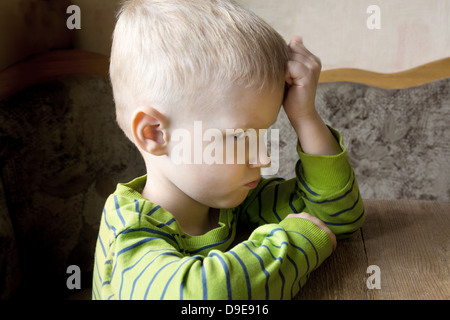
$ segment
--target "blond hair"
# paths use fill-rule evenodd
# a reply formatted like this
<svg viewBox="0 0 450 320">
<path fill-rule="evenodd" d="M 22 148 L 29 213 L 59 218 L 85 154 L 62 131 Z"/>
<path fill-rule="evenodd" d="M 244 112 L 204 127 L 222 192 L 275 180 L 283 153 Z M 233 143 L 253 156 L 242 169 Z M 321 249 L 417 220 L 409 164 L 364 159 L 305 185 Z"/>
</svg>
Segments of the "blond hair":
<svg viewBox="0 0 450 320">
<path fill-rule="evenodd" d="M 124 2 L 119 13 L 113 37 L 110 68 L 110 75 L 113 88 L 118 123 L 127 136 L 131 137 L 131 119 L 134 109 L 141 104 L 147 103 L 163 109 L 181 105 L 194 104 L 210 92 L 218 92 L 224 83 L 260 90 L 283 82 L 288 54 L 286 42 L 277 32 L 259 17 L 231 0 L 129 0 Z"/>
</svg>

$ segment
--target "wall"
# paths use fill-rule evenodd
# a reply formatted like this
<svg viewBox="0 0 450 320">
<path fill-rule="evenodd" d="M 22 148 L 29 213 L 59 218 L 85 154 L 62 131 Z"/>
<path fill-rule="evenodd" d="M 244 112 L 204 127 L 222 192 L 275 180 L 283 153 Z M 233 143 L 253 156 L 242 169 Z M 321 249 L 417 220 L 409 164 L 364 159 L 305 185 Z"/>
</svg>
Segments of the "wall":
<svg viewBox="0 0 450 320">
<path fill-rule="evenodd" d="M 66 18 L 65 13 L 66 9 L 69 4 L 68 0 L 51 1 L 35 0 L 0 0 L 0 70 L 32 54 L 40 53 L 55 48 L 63 48 L 71 46 L 71 35 L 69 31 L 66 27 Z"/>
<path fill-rule="evenodd" d="M 241 0 L 272 25 L 287 39 L 296 34 L 302 36 L 307 47 L 314 53 L 321 58 L 324 69 L 348 67 L 357 68 L 381 72 L 396 72 L 446 57 L 450 57 L 450 1 L 446 0 L 297 0 L 275 0 L 271 1 L 251 0 Z M 366 23 L 371 15 L 367 13 L 367 8 L 371 5 L 377 5 L 380 9 L 380 29 L 369 30 Z"/>
<path fill-rule="evenodd" d="M 307 47 L 322 59 L 323 69 L 350 67 L 382 72 L 394 72 L 403 70 L 446 57 L 450 57 L 450 1 L 445 0 L 260 0 L 239 0 L 273 25 L 287 40 L 294 34 L 302 36 Z M 58 48 L 75 48 L 109 55 L 111 35 L 114 24 L 114 15 L 120 0 L 0 0 L 0 70 L 31 54 L 35 54 Z M 67 30 L 65 22 L 68 16 L 65 9 L 71 4 L 77 4 L 81 9 L 81 30 Z M 381 29 L 367 29 L 366 22 L 370 15 L 365 11 L 372 3 L 380 7 Z"/>
</svg>

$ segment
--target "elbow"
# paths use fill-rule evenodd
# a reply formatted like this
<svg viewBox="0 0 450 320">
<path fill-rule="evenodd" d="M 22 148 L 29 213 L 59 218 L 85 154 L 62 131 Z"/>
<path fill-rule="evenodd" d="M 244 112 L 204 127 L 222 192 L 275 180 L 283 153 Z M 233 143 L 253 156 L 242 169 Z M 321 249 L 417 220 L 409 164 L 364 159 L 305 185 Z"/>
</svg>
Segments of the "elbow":
<svg viewBox="0 0 450 320">
<path fill-rule="evenodd" d="M 361 200 L 361 205 L 352 212 L 353 219 L 347 222 L 339 223 L 334 226 L 329 226 L 331 230 L 335 233 L 336 237 L 338 240 L 347 238 L 351 236 L 358 231 L 362 227 L 364 223 L 366 218 L 364 205 Z"/>
</svg>

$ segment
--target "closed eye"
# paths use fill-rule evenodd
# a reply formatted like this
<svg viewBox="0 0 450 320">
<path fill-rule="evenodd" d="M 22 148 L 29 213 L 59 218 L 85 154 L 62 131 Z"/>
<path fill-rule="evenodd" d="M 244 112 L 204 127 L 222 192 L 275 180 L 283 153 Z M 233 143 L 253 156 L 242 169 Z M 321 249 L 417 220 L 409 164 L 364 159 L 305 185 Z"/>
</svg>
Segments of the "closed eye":
<svg viewBox="0 0 450 320">
<path fill-rule="evenodd" d="M 237 140 L 244 138 L 246 135 L 245 131 L 241 130 L 236 130 L 233 134 L 229 135 L 234 139 Z"/>
</svg>

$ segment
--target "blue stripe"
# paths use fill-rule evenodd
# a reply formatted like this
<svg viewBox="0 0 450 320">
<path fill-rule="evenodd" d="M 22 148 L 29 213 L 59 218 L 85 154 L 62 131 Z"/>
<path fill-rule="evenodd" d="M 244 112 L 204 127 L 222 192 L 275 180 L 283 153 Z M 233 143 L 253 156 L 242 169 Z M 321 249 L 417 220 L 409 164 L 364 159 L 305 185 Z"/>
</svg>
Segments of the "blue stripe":
<svg viewBox="0 0 450 320">
<path fill-rule="evenodd" d="M 280 267 L 283 262 L 283 258 L 281 257 L 275 257 L 271 251 L 270 248 L 265 245 L 261 245 L 261 247 L 263 247 L 267 249 L 271 256 L 272 256 L 273 260 L 278 260 L 280 263 Z M 282 282 L 281 296 L 281 300 L 283 296 L 283 292 L 285 283 L 285 279 L 281 270 L 279 267 L 278 272 Z"/>
<path fill-rule="evenodd" d="M 152 209 L 152 210 L 145 215 L 150 216 L 159 209 L 162 208 L 158 205 Z"/>
<path fill-rule="evenodd" d="M 359 220 L 363 217 L 365 213 L 364 208 L 361 214 L 358 218 L 351 222 L 345 223 L 335 223 L 324 221 L 323 221 L 326 225 L 339 226 L 350 225 L 357 222 Z"/>
<path fill-rule="evenodd" d="M 292 300 L 294 296 L 293 289 L 294 286 L 297 278 L 298 278 L 298 274 L 299 274 L 297 266 L 294 260 L 287 255 L 286 256 L 287 258 L 291 263 L 294 267 L 295 271 L 295 277 L 293 283 L 292 281 L 291 292 L 291 298 Z"/>
<path fill-rule="evenodd" d="M 302 178 L 302 177 L 299 176 L 299 179 L 298 179 L 304 188 L 311 194 L 315 196 L 320 196 L 320 195 L 311 190 L 309 187 Z"/>
<path fill-rule="evenodd" d="M 292 243 L 290 243 L 291 246 L 297 249 L 303 253 L 305 257 L 307 264 L 307 268 L 306 273 L 308 272 L 310 268 L 309 261 L 308 257 L 306 253 L 302 248 L 297 246 Z"/>
<path fill-rule="evenodd" d="M 212 257 L 216 256 L 219 260 L 221 263 L 225 273 L 226 277 L 227 292 L 228 296 L 228 300 L 232 300 L 232 294 L 231 287 L 230 276 L 228 266 L 222 257 L 220 256 L 216 253 L 209 254 L 211 255 L 209 256 Z"/>
<path fill-rule="evenodd" d="M 201 257 L 197 256 L 193 257 L 191 257 L 187 259 L 183 262 L 180 265 L 175 271 L 172 275 L 168 280 L 165 286 L 162 294 L 160 298 L 160 300 L 163 300 L 166 293 L 168 287 L 170 283 L 177 273 L 182 266 L 189 261 L 194 260 L 201 260 Z"/>
<path fill-rule="evenodd" d="M 320 195 L 316 193 L 309 188 L 309 187 L 302 178 L 300 174 L 301 169 L 300 171 L 299 167 L 301 166 L 301 161 L 297 161 L 295 171 L 297 174 L 298 180 L 307 191 L 311 194 L 315 196 L 319 196 Z"/>
<path fill-rule="evenodd" d="M 270 238 L 275 235 L 273 234 L 278 231 L 287 232 L 284 229 L 280 228 L 275 228 L 277 229 L 273 229 L 266 237 L 266 238 L 270 243 L 273 247 L 275 247 L 279 249 L 284 245 L 289 246 L 289 244 L 283 240 L 279 246 L 273 243 Z"/>
<path fill-rule="evenodd" d="M 145 238 L 121 250 L 117 253 L 115 265 L 114 264 L 113 270 L 111 274 L 111 279 L 113 278 L 115 271 L 119 258 L 120 255 L 130 250 L 134 249 L 139 246 L 153 240 L 157 240 L 160 238 Z"/>
<path fill-rule="evenodd" d="M 310 202 L 317 204 L 329 203 L 334 202 L 340 200 L 344 198 L 350 193 L 352 192 L 355 184 L 356 179 L 354 175 L 351 188 L 344 194 L 343 195 L 333 199 L 329 199 L 320 201 L 316 201 L 311 199 L 307 197 L 303 197 Z"/>
<path fill-rule="evenodd" d="M 150 250 L 144 254 L 144 255 L 131 266 L 127 268 L 126 268 L 122 271 L 121 278 L 121 282 L 119 290 L 119 300 L 121 300 L 122 290 L 124 280 L 124 276 L 125 272 L 129 271 L 130 270 L 136 266 L 146 255 L 152 252 L 157 251 L 161 251 L 165 249 L 161 249 L 159 250 Z M 131 299 L 131 295 L 130 293 L 130 297 Z M 156 239 L 155 237 L 154 239 Z"/>
<path fill-rule="evenodd" d="M 284 290 L 285 283 L 285 279 L 281 271 L 281 269 L 279 269 L 279 275 L 282 281 L 282 285 L 281 292 L 280 300 L 283 300 Z"/>
<path fill-rule="evenodd" d="M 139 207 L 139 203 L 137 199 L 134 199 L 135 205 L 135 211 L 138 213 L 140 213 Z"/>
<path fill-rule="evenodd" d="M 258 260 L 260 264 L 262 270 L 266 277 L 266 282 L 265 286 L 266 294 L 266 300 L 270 299 L 269 298 L 269 289 L 268 285 L 269 279 L 270 274 L 268 272 L 265 268 L 263 261 L 260 256 L 253 252 L 249 246 L 244 242 L 242 244 L 247 247 L 247 248 Z"/>
<path fill-rule="evenodd" d="M 100 235 L 100 234 L 99 232 L 98 239 L 98 240 L 102 250 L 104 258 L 106 258 L 107 254 L 106 255 L 106 251 L 102 242 Z"/>
<path fill-rule="evenodd" d="M 138 280 L 146 270 L 149 267 L 161 256 L 165 255 L 169 255 L 177 257 L 179 256 L 172 252 L 164 252 L 155 257 L 150 263 L 145 266 L 145 267 L 138 276 L 137 276 L 133 282 L 132 289 L 130 295 L 130 301 L 132 298 L 132 294 L 133 296 L 135 288 Z"/>
<path fill-rule="evenodd" d="M 276 217 L 279 222 L 281 222 L 282 219 L 279 216 L 276 211 L 276 207 L 278 198 L 278 193 L 279 185 L 278 183 L 275 187 L 274 197 L 274 201 L 272 210 Z"/>
<path fill-rule="evenodd" d="M 114 198 L 115 206 L 117 214 L 119 217 L 122 223 L 123 227 L 125 227 L 125 222 L 123 217 L 120 211 L 120 207 L 119 205 L 117 196 L 115 194 Z"/>
<path fill-rule="evenodd" d="M 184 300 L 183 292 L 184 290 L 184 277 L 180 285 L 180 293 L 179 291 L 180 300 Z"/>
<path fill-rule="evenodd" d="M 147 233 L 159 235 L 167 238 L 173 241 L 176 241 L 174 236 L 170 234 L 159 230 L 155 230 L 148 228 L 139 228 L 135 229 L 127 229 L 121 232 L 123 233 L 120 234 L 126 234 L 134 232 L 145 232 Z"/>
<path fill-rule="evenodd" d="M 281 262 L 279 263 L 283 263 L 283 261 L 282 257 L 275 257 L 271 251 L 270 248 L 263 244 L 262 246 L 261 244 L 261 247 L 266 248 L 270 254 L 273 260 L 277 260 Z"/>
<path fill-rule="evenodd" d="M 358 228 L 357 230 L 349 232 L 343 233 L 338 234 L 341 236 L 348 236 L 352 235 L 358 231 L 360 230 Z"/>
<path fill-rule="evenodd" d="M 262 215 L 262 202 L 261 197 L 256 198 L 258 199 L 258 210 L 259 210 L 258 214 L 259 218 L 267 224 L 269 223 Z"/>
<path fill-rule="evenodd" d="M 202 283 L 203 295 L 203 300 L 208 300 L 207 282 L 205 268 L 203 263 L 201 270 Z"/>
<path fill-rule="evenodd" d="M 343 213 L 347 212 L 354 209 L 358 202 L 359 202 L 360 196 L 359 192 L 358 191 L 358 195 L 357 199 L 351 207 L 338 212 L 331 215 L 329 216 L 332 217 L 336 217 Z"/>
<path fill-rule="evenodd" d="M 101 298 L 101 295 L 99 291 L 98 284 L 98 283 L 102 284 L 102 279 L 98 265 L 97 261 L 95 261 L 95 268 L 97 276 L 94 282 L 93 281 L 94 287 L 94 291 L 93 289 L 94 295 L 94 296 L 99 296 L 97 297 L 100 298 Z M 95 291 L 96 292 L 98 293 L 95 295 Z"/>
<path fill-rule="evenodd" d="M 116 228 L 114 226 L 110 226 L 107 220 L 106 216 L 107 214 L 105 208 L 103 210 L 103 215 L 104 221 L 108 229 L 113 231 L 113 232 L 115 239 L 117 235 L 116 234 Z"/>
<path fill-rule="evenodd" d="M 121 250 L 117 253 L 117 261 L 119 257 L 121 254 L 133 249 L 134 249 L 139 246 L 147 242 L 154 240 L 160 240 L 160 238 L 155 238 L 157 237 L 149 238 L 151 237 L 147 238 L 146 238 L 139 241 Z"/>
<path fill-rule="evenodd" d="M 282 228 L 274 228 L 267 236 L 267 237 L 271 237 L 273 236 L 275 232 L 280 231 L 284 231 L 282 232 L 286 231 Z"/>
<path fill-rule="evenodd" d="M 275 244 L 269 239 L 267 239 L 273 247 L 275 247 L 279 249 L 284 245 L 288 246 L 288 243 L 284 241 L 282 242 L 280 246 L 279 246 Z"/>
<path fill-rule="evenodd" d="M 137 261 L 131 266 L 127 268 L 122 271 L 121 279 L 121 283 L 119 291 L 119 301 L 121 298 L 122 288 L 124 280 L 124 273 L 133 268 L 146 256 L 150 253 L 162 251 L 168 251 L 168 249 L 156 249 L 154 250 L 150 250 L 147 252 Z M 130 299 L 132 298 L 134 287 L 133 287 L 131 292 L 130 293 Z M 156 239 L 158 238 L 153 238 Z"/>
<path fill-rule="evenodd" d="M 289 203 L 289 205 L 291 209 L 295 214 L 297 211 L 298 210 L 294 207 L 293 203 L 293 200 L 295 193 L 296 192 L 292 192 L 290 196 Z"/>
<path fill-rule="evenodd" d="M 93 296 L 93 300 L 97 300 L 101 299 L 100 297 L 97 289 L 95 285 L 92 291 Z"/>
<path fill-rule="evenodd" d="M 180 261 L 181 260 L 178 259 L 171 261 L 167 263 L 158 270 L 154 275 L 152 279 L 147 287 L 144 297 L 144 300 L 148 299 L 147 298 L 148 293 L 154 281 L 160 272 L 164 269 L 170 265 L 174 263 L 176 263 Z M 179 257 L 174 254 L 172 255 L 176 256 L 177 258 Z"/>
<path fill-rule="evenodd" d="M 229 251 L 238 261 L 242 268 L 244 272 L 246 282 L 247 286 L 247 290 L 248 298 L 246 299 L 250 300 L 252 299 L 252 295 L 251 288 L 250 278 L 248 274 L 248 271 L 244 263 L 237 254 L 233 251 Z"/>
<path fill-rule="evenodd" d="M 269 186 L 275 182 L 279 182 L 286 181 L 282 178 L 274 178 L 266 180 L 268 182 L 258 191 L 258 195 L 257 193 L 256 197 L 260 197 L 261 193 L 263 192 L 265 188 Z"/>
<path fill-rule="evenodd" d="M 317 251 L 314 245 L 310 239 L 303 234 L 295 231 L 288 231 L 286 232 L 298 234 L 299 235 L 306 239 L 310 244 L 314 250 L 314 251 L 316 255 L 316 266 L 313 268 L 316 268 L 318 264 L 319 260 L 319 256 Z M 302 251 L 306 256 L 306 254 L 302 249 Z M 309 261 L 308 263 L 308 271 L 309 269 Z M 307 260 L 308 262 L 308 257 Z"/>
<path fill-rule="evenodd" d="M 181 282 L 180 286 L 180 290 L 179 294 L 180 296 L 180 300 L 183 300 L 184 298 L 185 279 L 185 278 L 188 274 L 189 273 L 185 273 Z M 190 259 L 196 259 L 200 261 L 204 260 L 202 256 L 195 256 Z M 203 268 L 202 266 L 202 270 L 203 272 Z"/>
<path fill-rule="evenodd" d="M 172 219 L 167 222 L 168 223 L 162 223 L 158 225 L 157 224 L 157 228 L 161 228 L 165 226 L 169 226 L 171 224 L 175 221 L 177 220 L 174 218 L 172 218 Z"/>
<path fill-rule="evenodd" d="M 255 196 L 256 196 L 258 200 L 259 210 L 258 214 L 259 218 L 267 224 L 269 223 L 262 215 L 262 204 L 261 195 L 265 188 L 271 185 L 276 182 L 279 182 L 286 181 L 282 178 L 272 178 L 264 181 L 265 184 L 264 184 Z"/>
<path fill-rule="evenodd" d="M 233 232 L 233 228 L 229 228 L 229 232 L 226 238 L 225 239 L 218 242 L 207 245 L 203 247 L 201 247 L 195 250 L 191 251 L 185 250 L 186 254 L 196 254 L 204 250 L 209 249 L 209 248 L 218 246 L 228 241 L 231 237 Z M 233 215 L 232 222 L 231 220 L 230 226 L 233 226 L 235 219 L 235 215 Z"/>
</svg>

